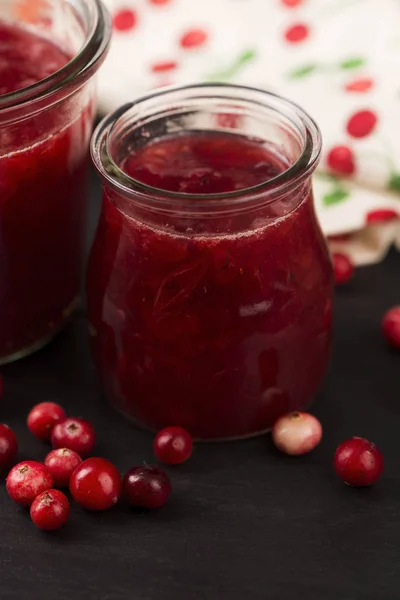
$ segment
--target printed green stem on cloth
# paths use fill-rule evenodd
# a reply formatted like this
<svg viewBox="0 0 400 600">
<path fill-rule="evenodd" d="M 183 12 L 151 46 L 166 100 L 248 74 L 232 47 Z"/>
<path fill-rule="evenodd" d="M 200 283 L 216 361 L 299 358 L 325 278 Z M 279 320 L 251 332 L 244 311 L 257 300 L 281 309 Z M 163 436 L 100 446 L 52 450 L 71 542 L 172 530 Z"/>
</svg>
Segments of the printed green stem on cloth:
<svg viewBox="0 0 400 600">
<path fill-rule="evenodd" d="M 364 0 L 344 0 L 340 1 L 336 0 L 333 0 L 329 6 L 324 6 L 314 13 L 317 17 L 319 12 L 319 17 L 332 17 L 337 13 L 342 14 L 344 10 L 350 8 L 356 4 L 366 1 Z"/>
<path fill-rule="evenodd" d="M 210 74 L 206 78 L 206 80 L 211 81 L 227 81 L 231 80 L 249 63 L 256 57 L 256 51 L 252 49 L 248 49 L 240 53 L 231 65 L 227 66 L 227 67 Z"/>
<path fill-rule="evenodd" d="M 317 177 L 331 181 L 331 189 L 324 194 L 322 198 L 322 201 L 325 206 L 329 206 L 337 204 L 345 200 L 350 196 L 350 192 L 345 188 L 341 179 L 335 176 L 328 173 L 321 172 L 317 172 L 316 175 Z"/>
<path fill-rule="evenodd" d="M 398 170 L 393 158 L 394 152 L 391 143 L 381 135 L 377 136 L 376 134 L 375 139 L 381 143 L 383 150 L 383 156 L 385 160 L 389 170 L 389 177 L 386 186 L 388 190 L 393 192 L 400 193 L 400 173 Z"/>
<path fill-rule="evenodd" d="M 348 71 L 357 69 L 366 65 L 367 62 L 365 58 L 358 56 L 354 56 L 343 60 L 338 63 L 329 64 L 317 63 L 312 63 L 301 65 L 293 69 L 286 74 L 289 79 L 298 79 L 306 77 L 317 72 L 331 72 L 337 70 L 344 70 Z"/>
<path fill-rule="evenodd" d="M 398 172 L 392 172 L 390 175 L 387 185 L 388 189 L 393 192 L 400 193 L 400 173 Z"/>
<path fill-rule="evenodd" d="M 387 189 L 396 193 L 400 193 L 400 173 L 397 169 L 397 167 L 393 159 L 393 151 L 390 145 L 387 140 L 382 139 L 382 137 L 377 137 L 381 142 L 384 148 L 384 155 L 390 172 L 389 177 L 387 181 Z"/>
</svg>

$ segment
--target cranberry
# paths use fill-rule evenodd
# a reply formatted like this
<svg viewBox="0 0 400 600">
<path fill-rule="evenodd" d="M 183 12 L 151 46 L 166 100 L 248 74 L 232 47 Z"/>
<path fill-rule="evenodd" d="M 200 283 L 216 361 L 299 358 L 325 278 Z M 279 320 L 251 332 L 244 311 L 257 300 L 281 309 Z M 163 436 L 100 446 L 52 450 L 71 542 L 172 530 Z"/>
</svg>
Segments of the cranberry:
<svg viewBox="0 0 400 600">
<path fill-rule="evenodd" d="M 377 117 L 375 113 L 370 110 L 361 110 L 351 116 L 347 123 L 347 131 L 352 137 L 359 138 L 365 137 L 369 135 L 374 129 L 377 123 Z"/>
<path fill-rule="evenodd" d="M 30 509 L 30 515 L 33 522 L 37 527 L 43 530 L 48 531 L 59 529 L 61 527 L 65 524 L 68 518 L 70 510 L 70 506 L 69 501 L 65 495 L 60 491 L 55 489 L 50 489 L 43 492 L 35 498 Z"/>
<path fill-rule="evenodd" d="M 46 457 L 44 462 L 53 477 L 54 485 L 57 487 L 68 487 L 72 473 L 75 469 L 82 461 L 81 457 L 74 451 L 67 448 L 59 448 L 51 451 Z"/>
<path fill-rule="evenodd" d="M 18 448 L 17 439 L 15 433 L 8 426 L 4 424 L 0 424 L 0 470 L 10 466 L 17 454 Z"/>
<path fill-rule="evenodd" d="M 383 456 L 376 446 L 368 440 L 358 437 L 353 437 L 344 442 L 337 448 L 334 458 L 334 467 L 338 475 L 348 484 L 354 486 L 368 486 L 376 482 L 383 472 Z"/>
<path fill-rule="evenodd" d="M 129 503 L 133 506 L 151 509 L 159 508 L 166 503 L 171 493 L 171 486 L 170 481 L 166 473 L 162 470 L 155 466 L 136 466 L 129 470 L 126 474 L 123 480 L 123 492 Z"/>
<path fill-rule="evenodd" d="M 361 93 L 365 92 L 369 90 L 373 87 L 374 83 L 373 79 L 364 77 L 366 78 L 359 78 L 351 81 L 345 84 L 345 90 L 349 92 L 356 92 Z"/>
<path fill-rule="evenodd" d="M 344 175 L 352 175 L 355 170 L 355 163 L 353 153 L 349 147 L 345 146 L 334 146 L 330 151 L 327 156 L 327 163 L 331 170 L 339 174 Z"/>
<path fill-rule="evenodd" d="M 52 430 L 55 424 L 66 417 L 65 412 L 61 406 L 52 402 L 43 402 L 34 406 L 29 413 L 27 419 L 27 425 L 32 434 L 41 440 L 46 441 L 50 440 Z"/>
<path fill-rule="evenodd" d="M 396 349 L 400 349 L 400 306 L 395 306 L 386 312 L 383 318 L 382 323 L 382 331 L 385 338 L 392 347 Z"/>
<path fill-rule="evenodd" d="M 151 70 L 155 73 L 159 73 L 173 70 L 177 68 L 177 62 L 175 61 L 160 61 L 162 62 L 155 63 L 151 66 Z"/>
<path fill-rule="evenodd" d="M 168 464 L 178 464 L 186 461 L 191 456 L 193 447 L 192 439 L 189 433 L 183 428 L 176 426 L 171 426 L 163 429 L 158 433 L 154 441 L 154 451 L 157 458 L 161 461 Z"/>
<path fill-rule="evenodd" d="M 95 441 L 95 432 L 93 426 L 88 422 L 80 418 L 66 418 L 56 424 L 52 431 L 51 440 L 53 448 L 68 448 L 76 452 L 81 455 L 87 455 L 92 451 Z"/>
<path fill-rule="evenodd" d="M 292 412 L 279 418 L 273 426 L 272 433 L 273 442 L 278 449 L 283 452 L 290 455 L 301 455 L 309 452 L 315 448 L 320 442 L 322 437 L 322 427 L 317 418 L 310 414 L 305 412 Z"/>
<path fill-rule="evenodd" d="M 353 275 L 354 271 L 354 267 L 351 262 L 349 258 L 345 255 L 340 253 L 334 253 L 332 256 L 333 265 L 335 282 L 338 285 L 342 285 L 348 283 L 351 279 Z"/>
<path fill-rule="evenodd" d="M 113 26 L 115 30 L 122 32 L 126 32 L 132 30 L 136 26 L 137 22 L 137 16 L 134 10 L 128 9 L 120 9 L 113 17 Z"/>
<path fill-rule="evenodd" d="M 76 502 L 86 509 L 91 510 L 105 510 L 110 508 L 119 501 L 121 493 L 121 477 L 116 467 L 109 461 L 102 458 L 94 457 L 86 460 L 77 466 L 72 475 L 70 481 L 70 491 Z"/>
<path fill-rule="evenodd" d="M 14 466 L 9 473 L 6 480 L 6 486 L 9 496 L 16 502 L 25 506 L 30 506 L 36 497 L 44 491 L 53 487 L 53 480 L 51 474 L 45 465 L 39 462 L 33 461 L 25 461 Z"/>
<path fill-rule="evenodd" d="M 182 48 L 189 49 L 201 46 L 207 41 L 208 35 L 204 30 L 200 29 L 192 29 L 183 34 L 180 40 L 180 44 Z"/>
<path fill-rule="evenodd" d="M 380 223 L 384 222 L 391 221 L 399 217 L 399 213 L 392 209 L 375 209 L 377 210 L 372 210 L 368 212 L 366 216 L 366 220 L 367 224 Z"/>
<path fill-rule="evenodd" d="M 293 25 L 286 30 L 284 35 L 287 41 L 291 43 L 298 43 L 304 41 L 308 37 L 310 32 L 308 26 L 299 22 L 298 24 Z"/>
</svg>

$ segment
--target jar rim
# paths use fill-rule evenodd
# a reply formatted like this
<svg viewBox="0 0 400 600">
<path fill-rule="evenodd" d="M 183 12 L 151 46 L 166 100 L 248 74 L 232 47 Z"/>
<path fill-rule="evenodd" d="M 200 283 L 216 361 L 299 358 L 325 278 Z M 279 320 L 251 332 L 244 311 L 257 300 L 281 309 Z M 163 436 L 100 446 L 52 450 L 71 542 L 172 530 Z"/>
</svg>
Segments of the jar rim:
<svg viewBox="0 0 400 600">
<path fill-rule="evenodd" d="M 86 35 L 85 42 L 79 51 L 63 67 L 47 77 L 29 86 L 0 96 L 0 114 L 12 109 L 17 109 L 29 103 L 49 97 L 56 93 L 65 86 L 78 87 L 87 80 L 90 75 L 104 57 L 111 38 L 111 17 L 101 0 L 85 0 L 92 12 L 92 18 L 89 24 L 90 28 Z"/>
<path fill-rule="evenodd" d="M 92 160 L 100 176 L 118 192 L 127 195 L 134 194 L 134 200 L 155 203 L 161 205 L 186 202 L 190 210 L 220 206 L 224 204 L 231 206 L 259 198 L 261 194 L 267 203 L 266 195 L 272 196 L 271 201 L 285 193 L 292 187 L 296 187 L 313 173 L 318 163 L 322 148 L 321 134 L 318 126 L 305 110 L 295 103 L 275 93 L 255 87 L 224 83 L 196 83 L 180 86 L 170 86 L 158 91 L 150 93 L 120 107 L 104 118 L 98 125 L 93 134 L 91 144 L 91 154 Z M 295 116 L 302 126 L 305 140 L 300 155 L 293 164 L 273 178 L 254 186 L 229 192 L 200 194 L 170 191 L 148 185 L 131 177 L 120 168 L 113 158 L 110 148 L 110 139 L 115 127 L 126 113 L 140 104 L 153 99 L 167 97 L 180 92 L 196 91 L 203 92 L 210 90 L 209 99 L 218 99 L 212 92 L 226 92 L 225 98 L 230 97 L 229 92 L 243 95 L 239 99 L 245 99 L 244 94 L 256 94 L 264 105 L 272 104 L 275 110 L 288 117 Z"/>
</svg>

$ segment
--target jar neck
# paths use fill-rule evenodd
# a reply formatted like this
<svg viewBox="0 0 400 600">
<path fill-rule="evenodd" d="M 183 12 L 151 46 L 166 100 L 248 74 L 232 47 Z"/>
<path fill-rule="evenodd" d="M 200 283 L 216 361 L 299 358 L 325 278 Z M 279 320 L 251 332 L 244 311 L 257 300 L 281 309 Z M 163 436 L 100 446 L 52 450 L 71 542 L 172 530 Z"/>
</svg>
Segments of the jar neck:
<svg viewBox="0 0 400 600">
<path fill-rule="evenodd" d="M 228 213 L 232 211 L 243 211 L 274 202 L 296 189 L 309 179 L 318 162 L 321 150 L 321 138 L 318 128 L 312 119 L 296 105 L 276 95 L 256 89 L 233 85 L 219 84 L 205 84 L 168 89 L 142 98 L 119 109 L 102 121 L 96 130 L 92 140 L 92 157 L 95 165 L 104 182 L 116 192 L 132 202 L 154 210 L 168 212 L 177 210 L 195 214 Z M 274 178 L 250 188 L 219 194 L 190 194 L 164 191 L 144 184 L 128 176 L 120 167 L 122 161 L 134 147 L 146 144 L 150 140 L 189 131 L 214 132 L 227 132 L 256 139 L 274 149 L 284 158 L 288 168 Z"/>
<path fill-rule="evenodd" d="M 38 23 L 45 23 L 45 27 L 28 25 L 31 32 L 50 39 L 52 43 L 59 43 L 61 47 L 68 45 L 68 52 L 73 58 L 62 68 L 43 80 L 20 90 L 0 96 L 0 123 L 5 123 L 23 118 L 33 114 L 71 94 L 85 83 L 97 70 L 105 58 L 109 45 L 111 34 L 111 22 L 109 14 L 100 0 L 51 0 L 43 4 L 43 15 L 37 19 Z M 24 25 L 20 20 L 14 19 L 18 26 Z M 6 20 L 13 23 L 12 16 Z"/>
</svg>

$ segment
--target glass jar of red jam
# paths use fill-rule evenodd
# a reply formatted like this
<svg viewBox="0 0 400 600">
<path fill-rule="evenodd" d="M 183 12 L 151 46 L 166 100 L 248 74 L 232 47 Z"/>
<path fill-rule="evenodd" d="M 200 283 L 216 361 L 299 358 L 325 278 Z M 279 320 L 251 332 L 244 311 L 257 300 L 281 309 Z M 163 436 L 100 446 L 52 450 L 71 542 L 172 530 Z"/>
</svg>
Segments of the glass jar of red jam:
<svg viewBox="0 0 400 600">
<path fill-rule="evenodd" d="M 45 0 L 38 2 L 23 0 L 0 0 L 0 364 L 17 359 L 41 347 L 61 329 L 77 302 L 80 288 L 85 234 L 86 207 L 85 180 L 88 163 L 88 148 L 95 108 L 93 76 L 104 58 L 110 37 L 109 17 L 98 0 Z"/>
<path fill-rule="evenodd" d="M 317 125 L 299 107 L 284 99 L 264 91 L 229 85 L 197 85 L 165 90 L 139 100 L 115 112 L 100 124 L 92 140 L 92 157 L 103 182 L 104 191 L 101 218 L 89 261 L 87 288 L 92 354 L 108 397 L 117 408 L 137 424 L 155 430 L 171 425 L 182 426 L 198 439 L 225 439 L 249 436 L 268 430 L 281 413 L 307 408 L 319 390 L 329 363 L 331 332 L 332 272 L 327 246 L 314 212 L 311 177 L 320 156 L 321 140 Z"/>
</svg>

